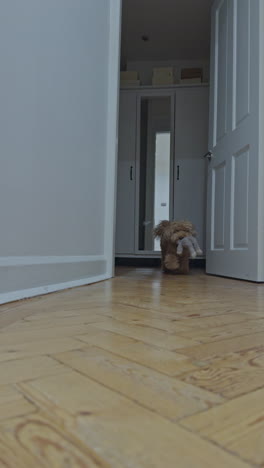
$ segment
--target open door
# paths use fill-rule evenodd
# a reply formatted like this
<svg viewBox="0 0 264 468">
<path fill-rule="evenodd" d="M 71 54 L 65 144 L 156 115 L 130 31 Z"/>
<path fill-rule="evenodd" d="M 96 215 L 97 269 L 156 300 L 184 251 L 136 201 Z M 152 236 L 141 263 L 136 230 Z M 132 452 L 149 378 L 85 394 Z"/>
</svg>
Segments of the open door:
<svg viewBox="0 0 264 468">
<path fill-rule="evenodd" d="M 6 45 L 0 47 L 0 122 L 0 158 L 1 162 L 0 181 L 0 304 L 68 288 L 89 284 L 113 277 L 114 254 L 113 250 L 115 203 L 117 113 L 119 90 L 119 47 L 121 0 L 15 0 L 0 2 L 0 43 Z"/>
<path fill-rule="evenodd" d="M 212 8 L 210 124 L 208 163 L 207 224 L 207 273 L 255 281 L 263 281 L 263 251 L 261 247 L 263 234 L 263 217 L 261 207 L 263 195 L 262 186 L 264 182 L 262 175 L 263 161 L 263 149 L 260 144 L 263 96 L 261 91 L 263 50 L 262 39 L 263 9 L 262 0 L 216 0 Z"/>
</svg>

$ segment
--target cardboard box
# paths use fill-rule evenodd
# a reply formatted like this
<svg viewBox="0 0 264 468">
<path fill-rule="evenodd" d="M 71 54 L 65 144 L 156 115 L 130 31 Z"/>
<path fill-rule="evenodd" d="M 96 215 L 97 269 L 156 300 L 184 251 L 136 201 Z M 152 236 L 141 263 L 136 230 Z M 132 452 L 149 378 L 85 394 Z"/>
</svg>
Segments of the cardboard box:
<svg viewBox="0 0 264 468">
<path fill-rule="evenodd" d="M 152 84 L 157 86 L 160 85 L 169 85 L 174 84 L 174 76 L 173 69 L 174 68 L 170 67 L 162 68 L 153 68 Z"/>
<path fill-rule="evenodd" d="M 140 86 L 140 80 L 126 80 L 122 81 L 121 79 L 120 86 L 123 88 L 137 87 Z"/>
<path fill-rule="evenodd" d="M 201 68 L 183 68 L 181 71 L 181 79 L 196 79 L 200 78 L 202 82 L 203 74 L 203 69 Z"/>
<path fill-rule="evenodd" d="M 136 71 L 121 71 L 120 76 L 121 83 L 122 82 L 127 81 L 131 82 L 132 81 L 137 81 L 138 79 L 138 72 Z"/>
</svg>

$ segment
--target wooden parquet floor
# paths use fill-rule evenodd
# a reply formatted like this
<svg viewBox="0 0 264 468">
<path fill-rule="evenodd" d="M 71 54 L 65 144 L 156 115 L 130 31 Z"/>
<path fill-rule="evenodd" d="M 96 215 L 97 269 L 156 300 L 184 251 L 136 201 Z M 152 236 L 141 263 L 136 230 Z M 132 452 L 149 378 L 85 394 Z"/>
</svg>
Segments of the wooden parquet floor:
<svg viewBox="0 0 264 468">
<path fill-rule="evenodd" d="M 0 467 L 17 468 L 99 468 L 234 468 L 264 465 L 264 286 L 207 276 L 202 272 L 195 271 L 188 277 L 165 276 L 155 269 L 118 269 L 118 276 L 111 281 L 0 307 Z"/>
</svg>

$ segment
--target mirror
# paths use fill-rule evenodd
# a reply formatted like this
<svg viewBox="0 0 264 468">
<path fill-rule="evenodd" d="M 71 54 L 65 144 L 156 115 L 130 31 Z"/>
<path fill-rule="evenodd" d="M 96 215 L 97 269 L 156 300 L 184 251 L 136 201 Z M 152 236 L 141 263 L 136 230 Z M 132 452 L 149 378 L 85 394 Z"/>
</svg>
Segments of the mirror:
<svg viewBox="0 0 264 468">
<path fill-rule="evenodd" d="M 172 100 L 170 96 L 164 97 L 142 97 L 140 103 L 140 158 L 139 165 L 139 188 L 138 251 L 156 252 L 160 251 L 159 241 L 154 241 L 153 236 L 153 229 L 156 224 L 165 219 L 170 219 L 172 194 L 171 187 L 171 176 L 173 167 L 172 160 L 172 132 L 171 128 L 172 116 Z"/>
</svg>

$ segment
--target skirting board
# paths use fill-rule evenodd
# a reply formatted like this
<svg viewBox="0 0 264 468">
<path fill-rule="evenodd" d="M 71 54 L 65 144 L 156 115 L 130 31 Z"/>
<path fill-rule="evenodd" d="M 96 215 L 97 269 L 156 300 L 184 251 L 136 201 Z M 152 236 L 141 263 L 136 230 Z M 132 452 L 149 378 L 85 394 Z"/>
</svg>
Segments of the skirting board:
<svg viewBox="0 0 264 468">
<path fill-rule="evenodd" d="M 107 268 L 107 263 L 104 256 L 85 256 L 83 257 L 68 256 L 64 257 L 0 257 L 0 304 L 6 303 L 62 290 L 90 284 L 108 279 Z"/>
<path fill-rule="evenodd" d="M 6 293 L 0 294 L 0 305 L 3 304 L 29 298 L 47 294 L 54 292 L 73 288 L 87 285 L 103 281 L 109 279 L 108 275 L 102 275 L 98 276 L 85 278 L 79 280 L 62 283 L 46 286 L 39 287 Z"/>
</svg>

